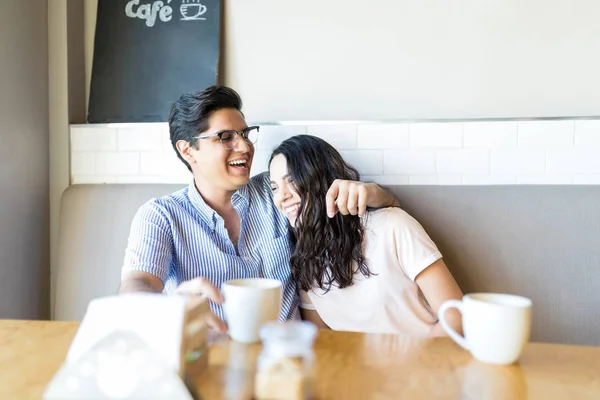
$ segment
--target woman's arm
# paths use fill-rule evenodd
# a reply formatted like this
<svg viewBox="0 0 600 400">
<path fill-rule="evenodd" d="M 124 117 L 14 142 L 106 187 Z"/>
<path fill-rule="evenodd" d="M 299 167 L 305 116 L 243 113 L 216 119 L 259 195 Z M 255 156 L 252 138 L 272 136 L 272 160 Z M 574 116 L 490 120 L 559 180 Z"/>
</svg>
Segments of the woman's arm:
<svg viewBox="0 0 600 400">
<path fill-rule="evenodd" d="M 419 273 L 415 279 L 415 281 L 420 288 L 432 309 L 437 315 L 440 307 L 446 300 L 453 299 L 461 300 L 462 296 L 462 292 L 443 260 L 439 259 Z M 460 334 L 462 334 L 462 319 L 460 313 L 455 309 L 449 309 L 446 313 L 445 318 L 449 325 Z M 447 336 L 439 321 L 434 327 L 431 333 L 432 336 Z"/>
<path fill-rule="evenodd" d="M 310 322 L 314 324 L 320 329 L 330 329 L 328 325 L 324 323 L 320 316 L 316 310 L 309 310 L 301 308 L 300 307 L 300 311 L 302 319 Z"/>
<path fill-rule="evenodd" d="M 328 325 L 324 322 L 316 310 L 315 306 L 313 305 L 307 292 L 302 290 L 297 290 L 300 298 L 300 312 L 302 320 L 308 321 L 316 325 L 320 329 L 330 329 Z"/>
</svg>

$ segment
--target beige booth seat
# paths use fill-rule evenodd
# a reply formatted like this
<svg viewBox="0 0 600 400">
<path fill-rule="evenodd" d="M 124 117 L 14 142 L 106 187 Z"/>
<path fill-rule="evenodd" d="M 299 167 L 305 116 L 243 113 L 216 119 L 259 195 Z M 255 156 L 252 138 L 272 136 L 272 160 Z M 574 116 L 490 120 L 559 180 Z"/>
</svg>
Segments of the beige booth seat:
<svg viewBox="0 0 600 400">
<path fill-rule="evenodd" d="M 105 185 L 71 185 L 62 195 L 61 203 L 57 269 L 52 277 L 55 289 L 53 295 L 53 319 L 80 321 L 84 315 L 90 300 L 98 297 L 116 294 L 119 287 L 121 270 L 131 222 L 138 208 L 147 201 L 181 189 L 185 185 L 165 184 L 109 184 Z"/>
<path fill-rule="evenodd" d="M 394 186 L 394 190 L 406 210 L 419 220 L 440 248 L 450 268 L 464 292 L 490 291 L 520 294 L 533 298 L 534 306 L 532 340 L 577 344 L 600 345 L 600 186 Z M 90 299 L 117 293 L 121 267 L 131 220 L 138 207 L 150 198 L 176 191 L 184 185 L 149 184 L 130 185 L 74 185 L 65 191 L 61 206 L 58 268 L 53 277 L 55 284 L 54 318 L 60 320 L 81 320 Z"/>
</svg>

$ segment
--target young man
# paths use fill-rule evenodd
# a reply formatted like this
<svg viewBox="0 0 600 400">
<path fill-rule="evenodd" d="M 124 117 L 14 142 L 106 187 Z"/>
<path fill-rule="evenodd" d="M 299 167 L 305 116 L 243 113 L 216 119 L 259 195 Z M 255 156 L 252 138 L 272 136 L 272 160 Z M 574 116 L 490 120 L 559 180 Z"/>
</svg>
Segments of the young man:
<svg viewBox="0 0 600 400">
<path fill-rule="evenodd" d="M 280 320 L 299 318 L 299 299 L 289 265 L 291 250 L 286 219 L 272 204 L 269 178 L 265 172 L 249 179 L 258 127 L 248 127 L 242 112 L 242 102 L 235 90 L 222 86 L 212 86 L 202 91 L 183 95 L 173 104 L 169 118 L 170 138 L 177 155 L 192 173 L 194 178 L 188 187 L 166 196 L 152 200 L 141 206 L 133 220 L 122 272 L 121 293 L 144 291 L 154 292 L 171 291 L 191 295 L 206 295 L 211 301 L 211 307 L 216 316 L 211 316 L 210 325 L 221 332 L 226 330 L 221 304 L 223 300 L 218 288 L 226 280 L 259 277 L 277 279 L 282 282 L 283 294 Z M 347 181 L 335 181 L 327 195 L 328 214 L 363 214 L 368 206 L 374 207 L 387 206 L 395 202 L 395 198 L 375 184 Z"/>
</svg>

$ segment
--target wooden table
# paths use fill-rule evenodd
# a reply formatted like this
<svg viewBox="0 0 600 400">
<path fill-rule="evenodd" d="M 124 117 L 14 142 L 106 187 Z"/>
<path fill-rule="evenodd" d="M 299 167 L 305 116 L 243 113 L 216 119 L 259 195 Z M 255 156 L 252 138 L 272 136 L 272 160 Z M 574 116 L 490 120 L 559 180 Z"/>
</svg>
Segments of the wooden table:
<svg viewBox="0 0 600 400">
<path fill-rule="evenodd" d="M 468 353 L 446 338 L 425 340 L 400 336 L 321 331 L 317 338 L 314 349 L 316 356 L 316 399 L 426 399 L 436 398 L 453 399 L 600 399 L 600 347 L 571 346 L 535 343 L 529 344 L 518 364 L 502 367 L 487 365 L 474 361 Z M 0 399 L 40 399 L 46 385 L 60 366 L 64 359 L 78 324 L 65 322 L 0 320 Z M 261 345 L 243 345 L 218 339 L 210 349 L 209 368 L 194 380 L 194 385 L 205 400 L 235 398 L 246 390 L 251 390 L 251 371 L 248 367 L 254 364 Z"/>
</svg>

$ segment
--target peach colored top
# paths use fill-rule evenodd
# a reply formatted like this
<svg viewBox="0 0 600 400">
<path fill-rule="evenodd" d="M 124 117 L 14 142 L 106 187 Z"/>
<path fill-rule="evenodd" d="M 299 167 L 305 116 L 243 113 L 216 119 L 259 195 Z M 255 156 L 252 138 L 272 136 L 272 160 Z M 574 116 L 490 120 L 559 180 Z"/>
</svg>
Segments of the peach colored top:
<svg viewBox="0 0 600 400">
<path fill-rule="evenodd" d="M 354 285 L 341 289 L 333 285 L 327 294 L 318 288 L 305 292 L 300 290 L 301 308 L 316 310 L 325 323 L 333 330 L 385 333 L 402 333 L 421 336 L 428 335 L 438 319 L 427 303 L 420 289 L 414 280 L 418 274 L 443 256 L 420 224 L 406 212 L 399 208 L 385 208 L 368 213 L 363 221 L 364 225 L 363 253 L 370 271 L 376 274 L 366 279 L 359 271 L 355 275 Z"/>
</svg>

